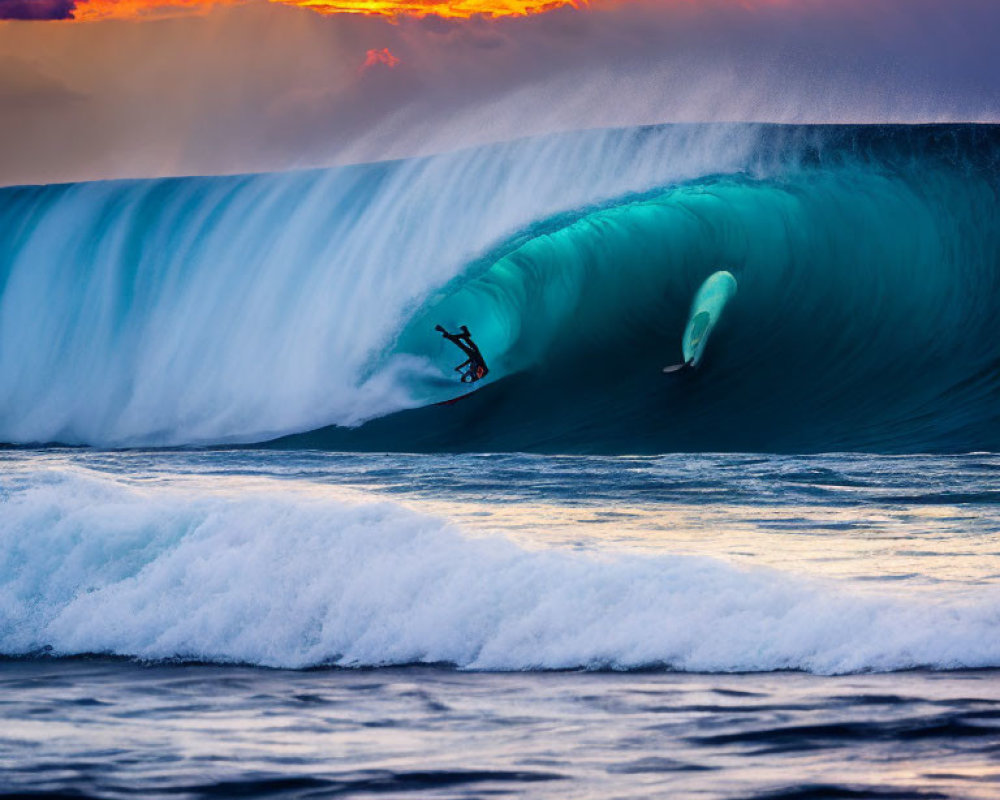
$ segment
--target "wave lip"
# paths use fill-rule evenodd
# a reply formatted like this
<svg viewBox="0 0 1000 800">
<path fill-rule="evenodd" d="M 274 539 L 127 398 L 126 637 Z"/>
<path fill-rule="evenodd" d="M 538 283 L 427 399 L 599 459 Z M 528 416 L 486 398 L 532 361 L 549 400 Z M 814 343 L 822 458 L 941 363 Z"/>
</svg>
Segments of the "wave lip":
<svg viewBox="0 0 1000 800">
<path fill-rule="evenodd" d="M 629 669 L 656 668 L 703 672 L 798 670 L 824 674 L 911 669 L 1000 667 L 1000 597 L 993 588 L 970 595 L 945 592 L 878 593 L 764 569 L 744 569 L 711 558 L 529 550 L 502 538 L 472 537 L 443 521 L 388 503 L 357 503 L 253 489 L 235 496 L 173 488 L 135 488 L 77 471 L 26 471 L 7 486 L 0 516 L 0 651 L 5 655 L 104 653 L 140 658 L 232 662 L 291 668 L 331 665 L 353 667 L 441 662 L 472 670 Z"/>
</svg>

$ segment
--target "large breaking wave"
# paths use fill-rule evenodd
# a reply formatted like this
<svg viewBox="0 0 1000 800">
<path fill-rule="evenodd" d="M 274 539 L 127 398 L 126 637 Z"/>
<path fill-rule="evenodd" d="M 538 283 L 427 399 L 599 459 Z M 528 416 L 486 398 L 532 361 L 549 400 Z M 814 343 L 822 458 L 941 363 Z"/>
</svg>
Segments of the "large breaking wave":
<svg viewBox="0 0 1000 800">
<path fill-rule="evenodd" d="M 152 659 L 208 660 L 290 667 L 446 663 L 465 668 L 502 670 L 663 667 L 693 671 L 760 671 L 794 669 L 825 673 L 924 668 L 1000 667 L 996 588 L 879 591 L 761 568 L 743 568 L 708 557 L 522 548 L 501 537 L 470 536 L 449 523 L 387 502 L 353 502 L 277 487 L 237 490 L 128 485 L 83 470 L 47 468 L 22 469 L 0 483 L 0 655 L 114 654 Z"/>
<path fill-rule="evenodd" d="M 639 452 L 679 450 L 963 450 L 1000 448 L 1000 339 L 1000 201 L 997 158 L 1000 130 L 991 126 L 801 127 L 722 125 L 584 132 L 489 147 L 433 158 L 279 175 L 122 182 L 0 189 L 0 441 L 113 445 L 254 442 L 284 436 L 280 445 L 388 450 L 444 449 Z M 719 268 L 734 272 L 741 288 L 696 374 L 680 378 L 660 375 L 661 366 L 677 361 L 689 303 L 701 280 Z M 433 405 L 461 393 L 449 368 L 462 357 L 432 332 L 436 324 L 469 326 L 491 365 L 488 383 L 457 406 Z"/>
</svg>

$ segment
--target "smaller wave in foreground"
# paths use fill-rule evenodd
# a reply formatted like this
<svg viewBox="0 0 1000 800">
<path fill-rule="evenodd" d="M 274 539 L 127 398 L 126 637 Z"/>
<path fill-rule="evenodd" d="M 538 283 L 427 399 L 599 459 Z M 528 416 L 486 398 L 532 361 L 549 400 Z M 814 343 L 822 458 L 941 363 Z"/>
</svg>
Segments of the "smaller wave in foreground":
<svg viewBox="0 0 1000 800">
<path fill-rule="evenodd" d="M 469 669 L 496 670 L 665 668 L 701 672 L 800 670 L 826 674 L 924 668 L 949 669 L 1000 667 L 1000 594 L 990 588 L 974 595 L 916 590 L 883 593 L 705 558 L 633 553 L 604 554 L 524 549 L 505 539 L 468 536 L 447 522 L 386 502 L 351 502 L 277 490 L 242 488 L 238 495 L 179 488 L 130 486 L 77 469 L 23 470 L 0 484 L 0 653 L 7 655 L 102 653 L 142 658 L 234 662 L 295 669 L 327 664 L 351 667 L 442 662 Z"/>
</svg>

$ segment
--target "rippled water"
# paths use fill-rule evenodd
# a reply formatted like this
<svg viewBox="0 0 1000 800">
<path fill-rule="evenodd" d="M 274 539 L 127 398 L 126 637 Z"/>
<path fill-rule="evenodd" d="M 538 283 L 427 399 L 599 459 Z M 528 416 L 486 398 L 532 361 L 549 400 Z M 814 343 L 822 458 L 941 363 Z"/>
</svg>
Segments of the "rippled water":
<svg viewBox="0 0 1000 800">
<path fill-rule="evenodd" d="M 992 673 L 914 673 L 823 678 L 800 674 L 708 676 L 653 673 L 470 674 L 431 668 L 294 672 L 211 666 L 147 666 L 107 661 L 5 662 L 0 669 L 4 729 L 0 737 L 0 780 L 7 792 L 76 792 L 95 797 L 237 797 L 428 796 L 446 798 L 502 796 L 589 798 L 664 796 L 718 798 L 783 797 L 992 798 L 1000 791 L 1000 686 Z"/>
<path fill-rule="evenodd" d="M 0 793 L 104 797 L 298 797 L 423 795 L 437 797 L 996 797 L 1000 789 L 1000 543 L 1000 457 L 988 454 L 922 457 L 725 455 L 629 457 L 343 455 L 319 452 L 0 450 Z"/>
</svg>

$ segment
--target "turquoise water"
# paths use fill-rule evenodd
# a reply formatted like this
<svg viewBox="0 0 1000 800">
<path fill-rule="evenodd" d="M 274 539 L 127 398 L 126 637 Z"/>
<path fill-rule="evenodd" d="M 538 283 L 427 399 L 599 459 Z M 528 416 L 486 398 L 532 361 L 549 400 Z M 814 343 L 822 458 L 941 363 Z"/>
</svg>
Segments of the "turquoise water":
<svg viewBox="0 0 1000 800">
<path fill-rule="evenodd" d="M 349 450 L 513 451 L 607 453 L 778 451 L 964 452 L 999 448 L 996 332 L 1000 246 L 995 126 L 679 126 L 566 134 L 423 159 L 300 173 L 87 184 L 0 190 L 0 223 L 12 233 L 0 248 L 0 441 L 118 446 L 259 443 L 292 434 L 279 445 Z M 692 381 L 665 379 L 659 369 L 676 361 L 692 298 L 706 277 L 721 268 L 733 272 L 740 286 Z M 453 408 L 433 405 L 461 394 L 451 369 L 462 358 L 433 328 L 468 324 L 492 368 L 477 394 Z"/>
</svg>

